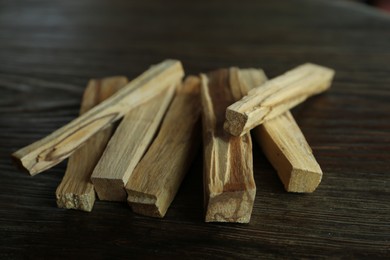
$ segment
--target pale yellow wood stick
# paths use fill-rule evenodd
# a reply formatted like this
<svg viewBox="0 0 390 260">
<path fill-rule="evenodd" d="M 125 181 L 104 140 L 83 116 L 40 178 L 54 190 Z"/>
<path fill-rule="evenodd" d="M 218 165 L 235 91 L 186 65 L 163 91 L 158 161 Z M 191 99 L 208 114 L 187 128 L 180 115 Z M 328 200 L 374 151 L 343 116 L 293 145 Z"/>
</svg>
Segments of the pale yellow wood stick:
<svg viewBox="0 0 390 260">
<path fill-rule="evenodd" d="M 223 69 L 201 76 L 202 83 L 201 90 L 203 133 L 204 159 L 204 181 L 206 222 L 216 221 L 221 222 L 234 222 L 247 223 L 250 221 L 256 190 L 253 174 L 252 149 L 252 144 L 250 135 L 246 134 L 241 137 L 235 137 L 225 132 L 223 128 L 224 118 L 226 109 L 235 99 L 233 93 L 239 92 L 236 87 L 229 84 L 229 69 Z"/>
<path fill-rule="evenodd" d="M 293 107 L 307 99 L 310 96 L 323 92 L 329 88 L 334 74 L 334 70 L 314 64 L 307 63 L 289 71 L 282 75 L 268 81 L 260 88 L 255 88 L 248 93 L 248 95 L 231 105 L 226 110 L 226 120 L 224 126 L 225 130 L 235 136 L 241 136 L 262 123 L 284 113 Z"/>
<path fill-rule="evenodd" d="M 60 184 L 57 188 L 56 193 L 57 204 L 59 208 L 76 209 L 91 212 L 95 201 L 95 193 L 93 185 L 90 180 L 91 175 L 94 168 L 102 154 L 113 132 L 113 126 L 111 126 L 97 133 L 88 140 L 86 142 L 84 146 L 74 152 L 69 158 L 65 174 Z M 99 80 L 97 79 L 90 80 L 84 92 L 82 103 L 80 111 L 80 115 L 86 112 L 90 109 L 106 99 L 128 83 L 128 78 L 121 76 L 103 78 Z"/>
<path fill-rule="evenodd" d="M 79 147 L 94 134 L 102 130 L 113 122 L 123 117 L 126 113 L 156 96 L 165 91 L 173 85 L 177 83 L 182 79 L 184 72 L 180 61 L 172 60 L 167 60 L 154 66 L 132 81 L 112 96 L 106 100 L 53 133 L 38 141 L 15 152 L 13 156 L 19 164 L 27 170 L 32 176 L 52 167 L 68 157 Z"/>
<path fill-rule="evenodd" d="M 318 163 L 312 153 L 312 151 L 299 127 L 289 111 L 283 114 L 265 122 L 261 125 L 253 129 L 252 132 L 268 159 L 276 170 L 287 192 L 298 192 L 302 193 L 313 192 L 317 187 L 321 181 L 322 177 L 322 171 Z M 235 84 L 239 85 L 244 95 L 253 88 L 259 86 L 261 88 L 267 79 L 262 70 L 250 69 L 243 69 L 231 68 L 231 85 Z"/>
<path fill-rule="evenodd" d="M 312 153 L 312 151 L 299 127 L 290 112 L 287 112 L 282 115 L 275 118 L 254 129 L 254 136 L 260 144 L 264 152 L 268 159 L 277 171 L 279 177 L 285 187 L 286 191 L 290 192 L 309 193 L 314 191 L 318 186 L 322 178 L 322 171 L 318 163 Z"/>
<path fill-rule="evenodd" d="M 145 215 L 155 217 L 164 217 L 179 188 L 182 181 L 200 145 L 201 140 L 200 117 L 200 79 L 197 77 L 189 76 L 185 81 L 178 89 L 173 101 L 169 108 L 165 117 L 158 135 L 145 155 L 137 166 L 130 178 L 126 186 L 126 190 L 128 194 L 128 201 L 134 212 Z"/>
<path fill-rule="evenodd" d="M 115 132 L 101 158 L 95 168 L 91 177 L 91 179 L 100 200 L 117 201 L 125 201 L 127 195 L 125 190 L 125 186 L 137 165 L 151 143 L 157 131 L 161 121 L 173 97 L 175 90 L 175 84 L 168 89 L 156 97 L 132 110 L 125 116 Z"/>
</svg>

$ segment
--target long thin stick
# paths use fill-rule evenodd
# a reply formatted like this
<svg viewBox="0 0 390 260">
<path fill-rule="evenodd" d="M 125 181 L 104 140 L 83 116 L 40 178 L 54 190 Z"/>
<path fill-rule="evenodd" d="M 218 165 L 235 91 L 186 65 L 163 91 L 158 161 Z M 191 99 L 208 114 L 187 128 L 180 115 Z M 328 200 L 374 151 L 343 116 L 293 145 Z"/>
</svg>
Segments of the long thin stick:
<svg viewBox="0 0 390 260">
<path fill-rule="evenodd" d="M 126 190 L 128 194 L 128 201 L 134 212 L 148 216 L 159 217 L 163 217 L 175 196 L 186 173 L 200 145 L 201 135 L 199 120 L 201 107 L 200 106 L 200 78 L 189 76 L 178 90 L 174 99 L 165 117 L 160 130 L 156 138 L 147 152 L 134 171 L 126 186 Z"/>
<path fill-rule="evenodd" d="M 52 167 L 68 157 L 79 147 L 94 134 L 102 130 L 113 122 L 119 119 L 130 110 L 141 104 L 146 102 L 180 81 L 184 74 L 182 66 L 180 62 L 175 60 L 167 60 L 157 65 L 155 65 L 128 84 L 122 89 L 105 101 L 46 137 L 36 142 L 17 151 L 13 155 L 18 162 L 32 175 L 34 175 Z"/>
<path fill-rule="evenodd" d="M 98 196 L 100 200 L 117 201 L 125 201 L 127 195 L 125 190 L 125 186 L 137 165 L 151 143 L 157 131 L 163 117 L 173 97 L 175 90 L 175 86 L 173 85 L 166 92 L 162 93 L 151 100 L 139 106 L 126 114 L 113 136 L 109 142 L 105 151 L 95 168 L 91 177 L 93 183 Z"/>
<path fill-rule="evenodd" d="M 248 95 L 228 107 L 226 111 L 226 120 L 224 126 L 225 130 L 235 136 L 240 136 L 246 133 L 250 130 L 268 120 L 282 114 L 303 101 L 312 95 L 320 93 L 326 90 L 330 87 L 331 81 L 334 75 L 334 71 L 328 68 L 308 63 L 296 68 L 280 76 L 266 82 L 264 86 L 251 90 Z"/>
<path fill-rule="evenodd" d="M 291 192 L 302 192 L 300 193 L 312 192 L 316 189 L 320 182 L 322 177 L 322 171 L 313 154 L 311 149 L 306 140 L 301 130 L 294 119 L 291 113 L 288 111 L 283 114 L 265 122 L 252 130 L 253 135 L 261 147 L 268 159 L 276 170 L 280 179 L 284 185 L 286 191 Z M 240 85 L 241 95 L 245 95 L 252 89 L 257 86 L 263 87 L 267 79 L 263 71 L 254 69 L 237 69 L 231 69 L 231 85 Z"/>
<path fill-rule="evenodd" d="M 203 138 L 204 150 L 204 183 L 206 216 L 205 218 L 206 222 L 214 221 L 223 222 L 236 222 L 247 223 L 250 219 L 256 191 L 256 188 L 253 176 L 252 151 L 252 144 L 250 135 L 246 134 L 241 137 L 234 137 L 224 131 L 223 124 L 226 107 L 235 100 L 233 93 L 239 92 L 235 86 L 229 84 L 229 70 L 225 69 L 213 72 L 206 75 L 201 75 L 202 81 L 201 95 L 202 105 Z"/>
<path fill-rule="evenodd" d="M 95 193 L 93 185 L 89 179 L 95 166 L 102 154 L 112 134 L 114 126 L 110 126 L 94 135 L 79 149 L 74 152 L 69 158 L 65 174 L 61 182 L 56 191 L 57 204 L 59 208 L 76 209 L 91 212 L 95 201 Z M 80 115 L 84 113 L 111 96 L 117 91 L 128 83 L 127 77 L 118 76 L 116 77 L 110 77 L 99 80 L 90 80 L 85 90 L 80 111 Z"/>
</svg>

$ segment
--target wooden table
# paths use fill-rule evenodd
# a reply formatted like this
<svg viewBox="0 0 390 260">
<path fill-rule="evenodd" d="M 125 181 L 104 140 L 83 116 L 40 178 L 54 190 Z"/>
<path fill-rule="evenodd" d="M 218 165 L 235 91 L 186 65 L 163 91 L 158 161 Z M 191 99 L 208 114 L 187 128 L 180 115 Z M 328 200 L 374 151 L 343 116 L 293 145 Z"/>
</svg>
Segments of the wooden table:
<svg viewBox="0 0 390 260">
<path fill-rule="evenodd" d="M 143 257 L 256 258 L 263 257 L 294 258 L 323 256 L 353 258 L 390 257 L 390 16 L 351 2 L 302 0 L 288 1 L 171 1 L 86 0 L 74 1 L 10 1 L 0 0 L 0 259 L 29 257 L 78 259 Z M 309 61 L 334 68 L 337 73 L 333 86 L 328 93 L 312 98 L 293 111 L 324 172 L 323 180 L 316 192 L 309 195 L 288 194 L 284 190 L 276 174 L 256 145 L 254 153 L 255 176 L 257 192 L 251 224 L 207 224 L 203 222 L 202 163 L 199 155 L 165 218 L 156 219 L 135 215 L 125 203 L 97 202 L 92 213 L 57 209 L 55 202 L 55 190 L 65 170 L 65 163 L 32 178 L 12 165 L 9 155 L 14 151 L 48 134 L 77 116 L 82 92 L 89 78 L 116 75 L 136 76 L 150 65 L 169 57 L 182 60 L 188 74 L 234 65 L 244 67 L 262 67 L 271 78 L 297 65 Z"/>
</svg>

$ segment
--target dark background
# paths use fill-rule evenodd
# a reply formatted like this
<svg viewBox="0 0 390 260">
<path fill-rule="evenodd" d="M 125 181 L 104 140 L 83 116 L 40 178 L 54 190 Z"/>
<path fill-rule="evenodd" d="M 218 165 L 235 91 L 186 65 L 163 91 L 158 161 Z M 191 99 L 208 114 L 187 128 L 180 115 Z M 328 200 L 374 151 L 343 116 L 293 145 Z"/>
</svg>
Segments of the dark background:
<svg viewBox="0 0 390 260">
<path fill-rule="evenodd" d="M 293 258 L 324 256 L 339 258 L 385 258 L 390 256 L 390 50 L 390 16 L 354 2 L 307 0 L 281 1 L 132 1 L 122 0 L 38 1 L 0 1 L 0 258 L 100 258 L 161 257 L 256 258 L 260 257 Z M 11 164 L 10 153 L 43 137 L 77 116 L 82 92 L 89 78 L 124 74 L 132 79 L 150 66 L 167 58 L 182 59 L 187 74 L 196 74 L 227 66 L 262 67 L 270 78 L 307 61 L 335 68 L 336 76 L 331 90 L 300 105 L 293 112 L 324 172 L 323 181 L 313 195 L 286 194 L 275 172 L 255 144 L 254 162 L 257 193 L 251 224 L 207 224 L 203 222 L 202 161 L 199 155 L 164 220 L 135 215 L 125 203 L 112 203 L 97 201 L 92 213 L 58 209 L 55 202 L 55 190 L 65 170 L 65 163 L 34 177 L 18 170 Z"/>
</svg>

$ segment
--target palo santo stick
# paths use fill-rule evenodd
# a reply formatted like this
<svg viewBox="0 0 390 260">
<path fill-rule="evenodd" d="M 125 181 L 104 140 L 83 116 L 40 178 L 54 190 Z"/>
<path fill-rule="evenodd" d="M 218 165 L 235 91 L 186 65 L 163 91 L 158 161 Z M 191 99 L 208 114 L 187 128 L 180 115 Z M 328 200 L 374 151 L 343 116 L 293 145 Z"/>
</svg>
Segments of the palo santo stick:
<svg viewBox="0 0 390 260">
<path fill-rule="evenodd" d="M 189 76 L 177 91 L 176 95 L 165 117 L 160 130 L 156 138 L 147 152 L 135 169 L 126 186 L 126 190 L 128 194 L 128 201 L 134 212 L 145 215 L 155 217 L 164 217 L 168 208 L 173 200 L 186 173 L 199 147 L 200 136 L 201 136 L 199 120 L 200 112 L 200 78 Z"/>
<path fill-rule="evenodd" d="M 291 192 L 307 193 L 312 192 L 317 188 L 322 178 L 322 171 L 320 167 L 312 153 L 312 151 L 299 127 L 290 112 L 287 112 L 282 115 L 275 118 L 254 129 L 254 135 L 261 146 L 268 159 L 276 170 L 280 179 L 285 187 L 286 191 Z"/>
<path fill-rule="evenodd" d="M 90 180 L 91 175 L 94 168 L 102 154 L 113 132 L 113 125 L 93 135 L 79 150 L 78 148 L 69 158 L 65 174 L 61 182 L 56 191 L 57 204 L 59 208 L 76 209 L 91 212 L 95 201 L 95 193 L 93 185 Z M 115 93 L 115 92 L 128 83 L 127 77 L 118 76 L 116 77 L 104 78 L 100 80 L 90 80 L 85 90 L 80 111 L 80 115 L 86 112 Z"/>
<path fill-rule="evenodd" d="M 203 132 L 204 154 L 204 185 L 206 214 L 205 218 L 206 222 L 216 221 L 223 222 L 236 222 L 247 223 L 250 219 L 254 201 L 256 190 L 253 174 L 252 149 L 252 144 L 250 135 L 246 134 L 241 137 L 235 137 L 230 135 L 223 130 L 223 124 L 226 107 L 234 101 L 233 93 L 239 92 L 236 87 L 229 84 L 229 70 L 225 69 L 212 72 L 207 75 L 201 75 L 202 83 L 201 92 Z"/>
<path fill-rule="evenodd" d="M 172 99 L 175 89 L 174 85 L 165 92 L 147 102 L 141 105 L 126 114 L 107 146 L 100 160 L 96 166 L 91 177 L 92 182 L 95 186 L 95 189 L 100 200 L 117 201 L 126 201 L 126 195 L 125 186 L 134 169 L 149 146 Z"/>
<path fill-rule="evenodd" d="M 291 108 L 302 102 L 310 96 L 316 94 L 320 93 L 326 90 L 330 87 L 331 81 L 334 75 L 334 71 L 328 68 L 308 63 L 287 72 L 287 73 L 268 81 L 260 88 L 256 88 L 250 91 L 248 95 L 228 107 L 226 111 L 226 120 L 224 126 L 225 130 L 235 136 L 240 136 L 246 133 L 250 130 L 266 121 L 271 119 L 287 111 Z"/>
<path fill-rule="evenodd" d="M 284 185 L 287 192 L 298 192 L 302 193 L 313 192 L 317 187 L 321 181 L 322 175 L 322 171 L 320 167 L 312 153 L 312 151 L 299 127 L 293 117 L 291 113 L 288 111 L 283 114 L 265 122 L 261 125 L 253 129 L 252 133 L 264 152 L 268 159 L 276 170 L 280 179 Z M 239 85 L 244 95 L 253 88 L 260 85 L 259 89 L 265 85 L 262 85 L 266 81 L 266 77 L 262 70 L 249 69 L 241 70 L 235 68 L 231 70 L 231 85 L 235 84 Z"/>
<path fill-rule="evenodd" d="M 79 147 L 94 134 L 102 130 L 113 122 L 119 119 L 130 110 L 151 99 L 169 88 L 180 81 L 184 74 L 182 66 L 180 62 L 175 60 L 167 60 L 152 67 L 109 98 L 95 107 L 46 137 L 34 143 L 19 150 L 12 155 L 32 176 L 52 167 L 68 157 Z"/>
</svg>

